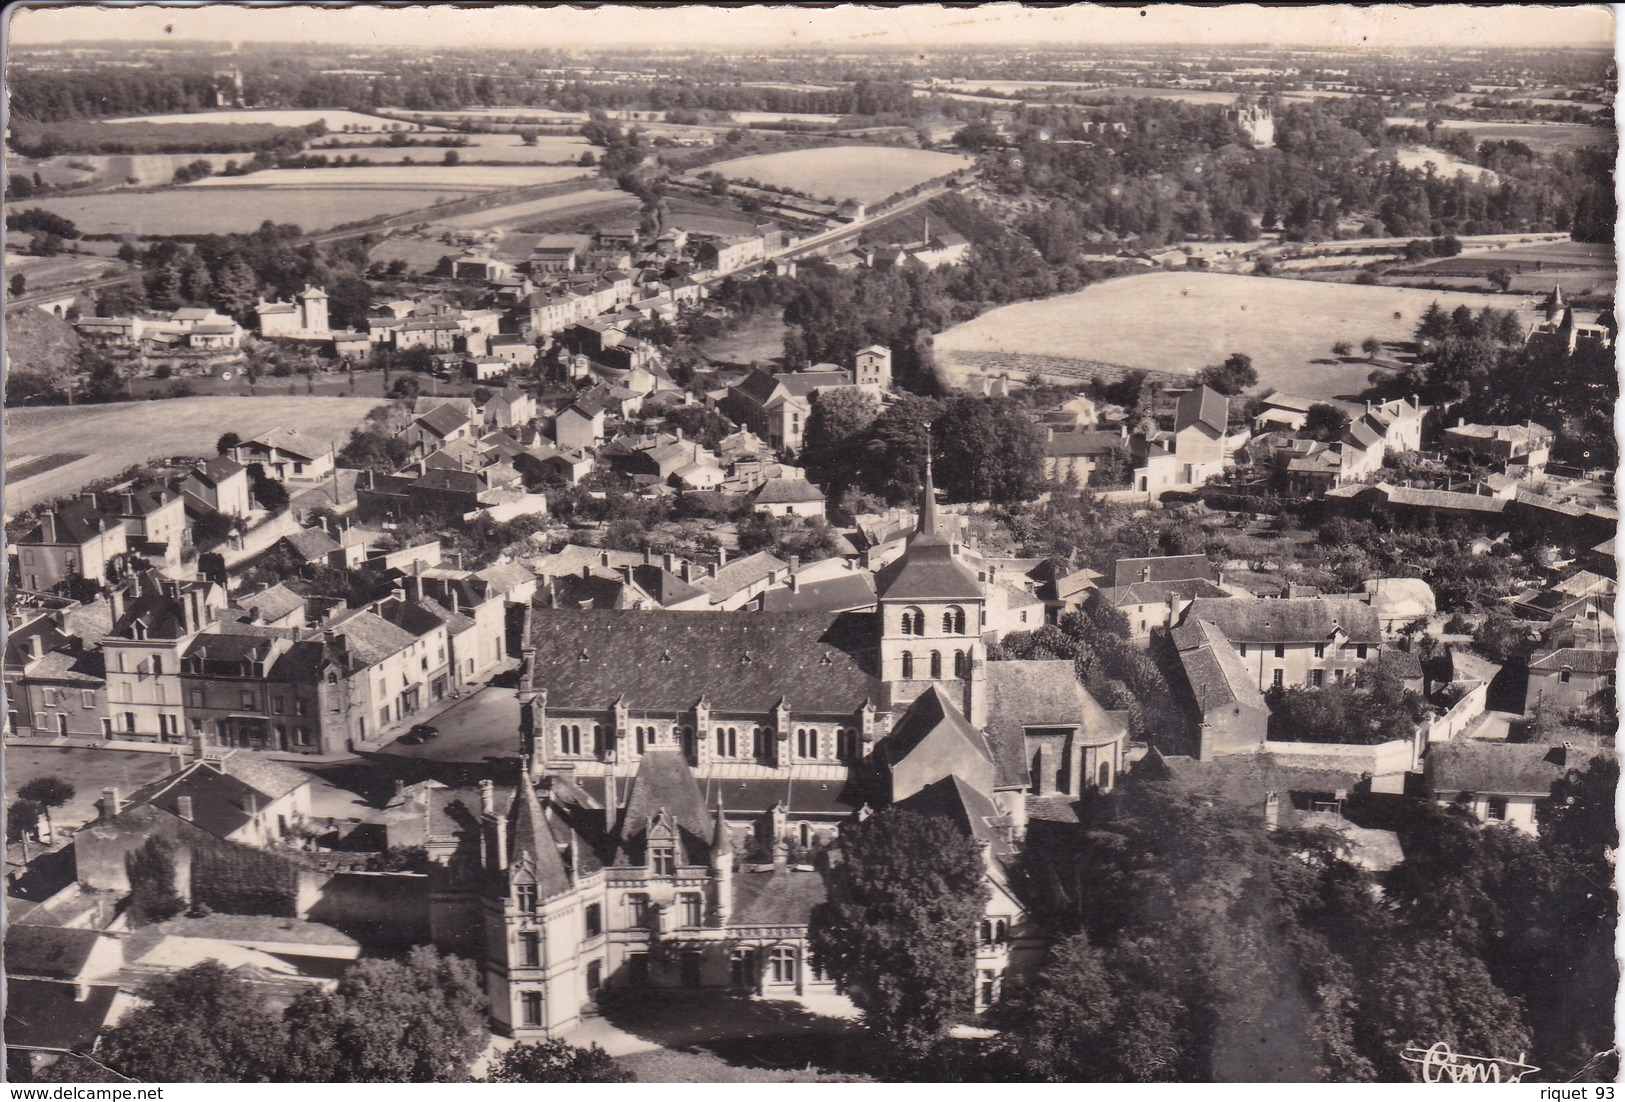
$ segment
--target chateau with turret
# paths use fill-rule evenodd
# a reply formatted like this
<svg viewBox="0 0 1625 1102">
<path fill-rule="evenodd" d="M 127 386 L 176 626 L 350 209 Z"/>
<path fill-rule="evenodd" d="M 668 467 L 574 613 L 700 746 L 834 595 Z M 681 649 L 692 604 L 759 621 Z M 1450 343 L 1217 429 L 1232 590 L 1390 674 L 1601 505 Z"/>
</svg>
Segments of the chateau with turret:
<svg viewBox="0 0 1625 1102">
<path fill-rule="evenodd" d="M 1123 764 L 1127 727 L 1078 684 L 1069 661 L 987 661 L 985 584 L 937 507 L 929 467 L 919 519 L 904 554 L 878 575 L 878 612 L 857 614 L 739 613 L 532 609 L 522 699 L 523 776 L 516 789 L 435 790 L 429 811 L 433 927 L 437 943 L 481 960 L 497 1026 L 517 1038 L 548 1035 L 573 1026 L 605 987 L 732 987 L 760 994 L 801 994 L 829 987 L 807 958 L 806 937 L 812 909 L 825 898 L 826 853 L 843 827 L 891 804 L 947 818 L 976 839 L 983 851 L 993 895 L 979 934 L 977 1005 L 994 1001 L 1006 974 L 1035 960 L 1044 947 L 1011 870 L 1024 843 L 1030 815 L 1050 815 L 1092 789 L 1110 790 Z"/>
</svg>

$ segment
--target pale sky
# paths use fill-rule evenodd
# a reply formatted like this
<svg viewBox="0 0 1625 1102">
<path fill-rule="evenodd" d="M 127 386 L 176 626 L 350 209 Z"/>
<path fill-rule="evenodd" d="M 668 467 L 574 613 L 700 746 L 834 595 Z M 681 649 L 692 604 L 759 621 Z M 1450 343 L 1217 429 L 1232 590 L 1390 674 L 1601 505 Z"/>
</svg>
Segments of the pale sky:
<svg viewBox="0 0 1625 1102">
<path fill-rule="evenodd" d="M 837 49 L 850 45 L 929 49 L 941 46 L 1156 43 L 1317 45 L 1362 48 L 1573 45 L 1608 46 L 1615 35 L 1609 7 L 1319 6 L 1261 8 L 1249 5 L 1202 8 L 1153 5 L 1143 9 L 1105 8 L 1081 4 L 1045 10 L 998 3 L 962 10 L 922 4 L 893 9 L 847 5 L 831 9 L 756 7 L 725 9 L 695 4 L 653 9 L 614 4 L 591 10 L 563 7 L 460 7 L 447 3 L 393 9 L 342 5 L 259 6 L 229 3 L 115 4 L 13 8 L 9 36 L 18 46 L 91 40 L 166 39 L 506 47 L 711 46 L 717 49 Z"/>
</svg>

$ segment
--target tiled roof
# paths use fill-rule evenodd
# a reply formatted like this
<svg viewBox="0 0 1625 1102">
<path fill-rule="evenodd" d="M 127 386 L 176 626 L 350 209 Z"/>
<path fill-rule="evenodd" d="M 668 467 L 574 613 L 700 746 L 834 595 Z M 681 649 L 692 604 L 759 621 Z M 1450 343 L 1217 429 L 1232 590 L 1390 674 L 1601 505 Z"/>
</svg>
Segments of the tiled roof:
<svg viewBox="0 0 1625 1102">
<path fill-rule="evenodd" d="M 1121 559 L 1115 563 L 1113 586 L 1121 587 L 1144 581 L 1155 582 L 1186 579 L 1202 579 L 1213 580 L 1215 575 L 1213 566 L 1204 554 L 1184 555 Z"/>
<path fill-rule="evenodd" d="M 786 504 L 825 501 L 825 494 L 805 479 L 776 478 L 765 481 L 752 496 L 756 504 Z"/>
<path fill-rule="evenodd" d="M 1011 854 L 1014 848 L 1004 828 L 1008 820 L 991 800 L 959 777 L 951 775 L 933 782 L 897 804 L 898 808 L 927 816 L 946 818 L 976 841 L 987 843 L 993 854 L 1002 856 Z"/>
<path fill-rule="evenodd" d="M 695 577 L 691 584 L 711 595 L 712 603 L 720 603 L 749 586 L 765 579 L 776 572 L 788 569 L 788 564 L 767 552 L 758 552 L 729 563 L 720 569 L 714 577 Z"/>
<path fill-rule="evenodd" d="M 1142 582 L 1101 590 L 1102 594 L 1116 606 L 1140 605 L 1166 602 L 1171 596 L 1185 601 L 1200 598 L 1215 599 L 1229 597 L 1228 593 L 1212 582 L 1200 579 L 1186 579 L 1160 582 Z"/>
<path fill-rule="evenodd" d="M 747 376 L 734 386 L 733 390 L 759 406 L 765 406 L 779 392 L 780 382 L 776 377 L 759 370 L 752 370 Z"/>
<path fill-rule="evenodd" d="M 1054 458 L 1073 456 L 1095 456 L 1108 454 L 1127 445 L 1125 441 L 1118 432 L 1085 430 L 1072 432 L 1058 432 L 1044 442 L 1045 455 Z"/>
<path fill-rule="evenodd" d="M 631 856 L 640 848 L 650 826 L 661 812 L 668 813 L 677 825 L 689 863 L 703 863 L 709 848 L 712 823 L 697 782 L 681 751 L 674 749 L 654 749 L 643 753 L 619 818 L 617 832 L 619 855 Z"/>
<path fill-rule="evenodd" d="M 729 924 L 733 926 L 806 926 L 810 921 L 811 910 L 827 899 L 824 879 L 819 872 L 783 869 L 767 873 L 740 872 L 735 875 L 733 881 L 734 907 Z"/>
<path fill-rule="evenodd" d="M 360 611 L 332 626 L 332 630 L 346 640 L 350 656 L 362 666 L 372 666 L 414 644 L 415 640 L 412 635 L 370 612 Z"/>
<path fill-rule="evenodd" d="M 245 784 L 272 801 L 311 782 L 310 775 L 292 766 L 255 754 L 240 751 L 225 755 L 219 764 L 228 775 Z"/>
<path fill-rule="evenodd" d="M 793 590 L 787 587 L 770 589 L 763 594 L 763 610 L 767 612 L 816 612 L 831 613 L 872 606 L 877 602 L 873 578 L 868 572 L 855 571 L 850 574 L 816 582 L 804 584 Z"/>
<path fill-rule="evenodd" d="M 441 438 L 445 438 L 468 423 L 468 417 L 465 412 L 450 404 L 441 404 L 416 419 L 416 424 L 425 428 Z"/>
<path fill-rule="evenodd" d="M 773 376 L 792 396 L 800 398 L 808 396 L 816 389 L 826 387 L 846 386 L 851 384 L 850 374 L 840 370 L 832 371 L 811 371 L 788 373 L 780 373 Z"/>
<path fill-rule="evenodd" d="M 86 997 L 80 1000 L 76 984 L 14 978 L 7 975 L 4 1032 L 7 1048 L 17 1050 L 79 1052 L 89 1051 L 107 1020 L 119 988 L 116 984 L 87 984 Z"/>
<path fill-rule="evenodd" d="M 1215 709 L 1237 705 L 1262 710 L 1266 704 L 1236 650 L 1216 627 L 1204 621 L 1195 621 L 1175 630 L 1175 640 L 1181 663 L 1199 713 L 1205 715 Z"/>
<path fill-rule="evenodd" d="M 1184 625 L 1204 620 L 1217 626 L 1232 643 L 1308 643 L 1328 641 L 1336 630 L 1342 630 L 1353 643 L 1381 644 L 1382 640 L 1380 626 L 1374 610 L 1364 603 L 1347 599 L 1314 597 L 1286 599 L 1204 598 L 1194 601 L 1181 621 Z"/>
<path fill-rule="evenodd" d="M 47 542 L 45 526 L 41 524 L 17 539 L 17 543 L 63 545 L 68 544 L 84 544 L 93 540 L 110 527 L 114 526 L 114 522 L 106 520 L 96 509 L 80 500 L 56 507 L 53 511 L 55 538 Z"/>
<path fill-rule="evenodd" d="M 238 599 L 238 606 L 245 609 L 255 609 L 264 620 L 278 620 L 298 609 L 304 608 L 305 598 L 282 584 L 278 583 L 256 593 Z"/>
<path fill-rule="evenodd" d="M 1539 743 L 1500 743 L 1469 741 L 1455 741 L 1434 745 L 1427 753 L 1424 768 L 1430 788 L 1441 797 L 1452 798 L 1461 793 L 1475 794 L 1548 796 L 1553 783 L 1563 779 L 1569 770 L 1586 768 L 1592 754 Z"/>
<path fill-rule="evenodd" d="M 5 969 L 7 974 L 32 978 L 71 979 L 80 976 L 104 935 L 94 930 L 23 924 L 12 924 L 7 929 L 4 940 Z"/>
<path fill-rule="evenodd" d="M 281 452 L 306 459 L 314 459 L 328 453 L 328 447 L 295 430 L 287 428 L 279 428 L 244 442 L 242 446 L 258 445 L 268 448 L 274 448 Z"/>
<path fill-rule="evenodd" d="M 1572 672 L 1595 675 L 1611 672 L 1616 669 L 1618 657 L 1617 648 L 1598 649 L 1565 647 L 1540 653 L 1531 657 L 1529 664 L 1530 670 L 1549 671 L 1568 670 Z"/>
<path fill-rule="evenodd" d="M 1071 661 L 1064 660 L 989 661 L 986 665 L 986 689 L 988 700 L 987 736 L 996 761 L 996 781 L 1000 786 L 1026 784 L 1030 778 L 1024 731 L 1026 727 L 1079 727 L 1077 739 L 1080 745 L 1099 745 L 1125 737 L 1125 725 L 1105 709 L 1077 680 Z"/>
<path fill-rule="evenodd" d="M 1228 423 L 1229 401 L 1225 396 L 1204 385 L 1200 385 L 1179 398 L 1176 407 L 1175 421 L 1176 431 L 1192 425 L 1203 425 L 1220 434 L 1225 433 Z"/>
<path fill-rule="evenodd" d="M 215 486 L 238 473 L 246 469 L 228 456 L 220 455 L 206 460 L 197 466 L 193 473 L 203 481 Z"/>
<path fill-rule="evenodd" d="M 129 799 L 130 810 L 142 804 L 160 809 L 181 819 L 179 799 L 188 796 L 192 802 L 191 824 L 217 837 L 227 838 L 253 819 L 252 807 L 263 806 L 263 796 L 254 786 L 224 772 L 218 772 L 207 764 L 195 763 L 180 772 L 158 780 L 132 793 Z"/>
<path fill-rule="evenodd" d="M 579 611 L 534 609 L 533 636 L 537 643 L 530 679 L 531 688 L 548 691 L 550 709 L 606 709 L 620 697 L 636 710 L 667 711 L 692 707 L 703 695 L 717 711 L 766 712 L 784 698 L 793 709 L 850 712 L 879 697 L 874 648 L 878 634 L 872 614 L 759 613 L 750 615 L 711 615 L 670 611 Z"/>
<path fill-rule="evenodd" d="M 661 566 L 653 564 L 642 564 L 632 568 L 632 577 L 635 584 L 663 607 L 706 595 L 702 591 Z"/>
</svg>

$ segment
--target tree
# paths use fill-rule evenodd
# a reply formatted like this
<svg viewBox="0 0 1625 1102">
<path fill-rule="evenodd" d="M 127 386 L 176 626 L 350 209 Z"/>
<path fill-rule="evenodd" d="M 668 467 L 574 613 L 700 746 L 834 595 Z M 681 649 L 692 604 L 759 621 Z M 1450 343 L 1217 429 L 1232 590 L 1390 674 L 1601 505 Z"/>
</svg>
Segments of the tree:
<svg viewBox="0 0 1625 1102">
<path fill-rule="evenodd" d="M 37 803 L 24 799 L 17 799 L 8 804 L 6 817 L 8 842 L 16 842 L 22 846 L 24 864 L 28 862 L 27 851 L 29 838 L 36 834 L 43 810 Z"/>
<path fill-rule="evenodd" d="M 455 149 L 447 149 L 443 157 L 443 164 L 447 166 L 457 166 L 460 162 L 460 157 L 458 153 Z"/>
<path fill-rule="evenodd" d="M 216 444 L 217 454 L 223 456 L 236 447 L 241 443 L 241 436 L 233 431 L 227 431 L 220 436 Z"/>
<path fill-rule="evenodd" d="M 27 285 L 27 279 L 24 273 L 19 272 L 12 277 L 9 284 L 9 291 L 12 296 L 20 296 L 26 293 Z"/>
<path fill-rule="evenodd" d="M 1360 347 L 1362 351 L 1367 355 L 1368 360 L 1374 360 L 1383 347 L 1381 343 L 1376 337 L 1368 337 L 1362 340 Z"/>
<path fill-rule="evenodd" d="M 249 321 L 259 296 L 259 278 L 242 255 L 233 253 L 222 262 L 215 271 L 212 303 L 216 309 L 240 321 Z"/>
<path fill-rule="evenodd" d="M 539 1042 L 517 1044 L 492 1061 L 485 1081 L 493 1083 L 619 1083 L 636 1081 L 636 1076 L 621 1067 L 596 1043 L 582 1049 L 556 1038 Z"/>
<path fill-rule="evenodd" d="M 126 902 L 127 912 L 131 925 L 140 926 L 158 923 L 173 917 L 184 909 L 185 903 L 176 890 L 176 872 L 173 847 L 162 837 L 153 835 L 140 847 L 126 855 L 125 862 L 131 890 Z"/>
<path fill-rule="evenodd" d="M 1350 424 L 1350 417 L 1342 408 L 1326 403 L 1315 403 L 1308 409 L 1303 429 L 1304 434 L 1312 439 L 1329 442 L 1339 439 Z"/>
<path fill-rule="evenodd" d="M 419 396 L 422 387 L 419 380 L 409 375 L 402 375 L 395 380 L 389 393 L 391 398 L 414 400 Z"/>
<path fill-rule="evenodd" d="M 417 946 L 403 960 L 365 959 L 348 970 L 331 993 L 312 989 L 300 995 L 287 1011 L 289 1079 L 302 1082 L 458 1082 L 468 1080 L 470 1065 L 488 1043 L 489 1032 L 485 1017 L 486 1003 L 475 966 L 459 957 L 442 957 L 433 947 Z"/>
<path fill-rule="evenodd" d="M 193 524 L 192 533 L 193 545 L 200 551 L 209 551 L 229 539 L 236 526 L 233 517 L 218 513 L 206 513 L 199 516 Z"/>
<path fill-rule="evenodd" d="M 906 1061 L 924 1057 L 959 1016 L 969 1010 L 975 979 L 976 932 L 990 895 L 981 855 L 974 842 L 946 819 L 927 817 L 892 806 L 869 818 L 843 844 L 843 861 L 834 871 L 830 901 L 813 909 L 809 939 L 814 961 L 862 1009 L 864 1024 Z"/>
<path fill-rule="evenodd" d="M 18 789 L 18 798 L 37 804 L 41 809 L 47 835 L 51 829 L 49 813 L 53 809 L 61 807 L 74 797 L 76 790 L 72 784 L 54 776 L 44 776 L 31 779 Z"/>
<path fill-rule="evenodd" d="M 1513 279 L 1513 274 L 1504 267 L 1498 267 L 1490 272 L 1487 277 L 1488 281 L 1498 290 L 1503 293 L 1509 292 Z"/>
<path fill-rule="evenodd" d="M 1339 357 L 1346 357 L 1352 354 L 1352 347 L 1351 343 L 1345 340 L 1341 340 L 1334 343 L 1331 350 L 1333 355 Z"/>
<path fill-rule="evenodd" d="M 149 1004 L 132 1011 L 104 1035 L 96 1051 L 96 1060 L 122 1077 L 140 1082 L 225 1083 L 285 1081 L 281 1068 L 286 1036 L 281 1021 L 264 1009 L 253 989 L 218 961 L 208 960 L 181 971 L 152 980 L 140 993 Z"/>
<path fill-rule="evenodd" d="M 1258 376 L 1249 355 L 1240 352 L 1231 354 L 1220 366 L 1210 366 L 1199 373 L 1197 381 L 1225 395 L 1236 395 L 1257 384 Z"/>
<path fill-rule="evenodd" d="M 255 500 L 264 508 L 272 513 L 278 513 L 287 508 L 289 501 L 289 494 L 281 482 L 266 475 L 261 464 L 255 463 L 249 465 L 250 491 Z"/>
</svg>

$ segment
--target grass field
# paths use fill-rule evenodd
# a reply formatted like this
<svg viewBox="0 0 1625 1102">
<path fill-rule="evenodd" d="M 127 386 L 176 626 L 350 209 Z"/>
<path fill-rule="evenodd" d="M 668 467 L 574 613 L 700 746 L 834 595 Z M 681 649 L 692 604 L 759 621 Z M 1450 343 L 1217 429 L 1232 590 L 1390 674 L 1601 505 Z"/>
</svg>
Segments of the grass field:
<svg viewBox="0 0 1625 1102">
<path fill-rule="evenodd" d="M 866 203 L 880 200 L 926 180 L 970 166 L 971 158 L 920 150 L 866 146 L 837 146 L 747 157 L 711 165 L 710 169 L 730 179 L 754 179 L 766 185 L 790 187 L 816 197 L 838 200 L 850 198 Z"/>
<path fill-rule="evenodd" d="M 1396 150 L 1395 159 L 1403 168 L 1415 170 L 1424 169 L 1426 165 L 1432 164 L 1438 177 L 1451 178 L 1459 174 L 1464 174 L 1471 180 L 1493 186 L 1499 182 L 1499 176 L 1494 172 L 1458 158 L 1452 154 L 1426 146 L 1406 146 Z"/>
<path fill-rule="evenodd" d="M 38 206 L 71 219 L 83 233 L 151 235 L 250 232 L 267 219 L 280 224 L 295 224 L 309 233 L 379 216 L 431 207 L 440 200 L 461 198 L 476 189 L 446 188 L 441 190 L 374 188 L 254 188 L 244 187 L 198 189 L 189 187 L 142 193 L 108 193 L 32 200 L 7 206 L 7 211 Z"/>
<path fill-rule="evenodd" d="M 581 137 L 539 136 L 534 146 L 526 146 L 516 134 L 468 134 L 469 145 L 455 148 L 462 162 L 485 162 L 521 164 L 574 164 L 592 147 Z M 398 147 L 385 145 L 330 149 L 321 143 L 307 148 L 308 153 L 349 160 L 353 156 L 367 163 L 400 164 L 403 156 L 410 156 L 416 164 L 433 163 L 444 157 L 445 149 L 434 146 Z"/>
<path fill-rule="evenodd" d="M 1498 269 L 1505 269 L 1513 275 L 1511 291 L 1522 294 L 1546 293 L 1555 284 L 1560 284 L 1568 296 L 1612 296 L 1617 282 L 1617 259 L 1611 246 L 1576 242 L 1553 242 L 1488 251 L 1472 251 L 1459 256 L 1434 261 L 1389 274 L 1392 278 L 1443 282 L 1447 285 L 1473 289 L 1487 285 L 1488 274 Z"/>
<path fill-rule="evenodd" d="M 1468 120 L 1444 120 L 1439 123 L 1440 129 L 1466 129 L 1477 142 L 1514 140 L 1522 142 L 1538 153 L 1548 153 L 1561 149 L 1575 149 L 1588 147 L 1611 148 L 1617 144 L 1617 132 L 1612 128 L 1574 123 L 1478 121 Z M 1389 125 L 1422 126 L 1423 120 L 1415 117 L 1401 116 L 1385 119 Z"/>
<path fill-rule="evenodd" d="M 322 189 L 359 188 L 454 190 L 465 193 L 534 186 L 591 175 L 593 170 L 579 167 L 532 165 L 503 166 L 449 165 L 420 162 L 416 164 L 267 170 L 242 177 L 209 177 L 185 186 L 194 190 L 204 188 L 318 188 Z M 424 159 L 438 161 L 440 151 L 431 151 L 436 155 Z"/>
<path fill-rule="evenodd" d="M 89 406 L 14 408 L 5 411 L 7 453 L 34 455 L 58 454 L 63 447 L 94 441 L 97 453 L 6 485 L 6 510 L 12 513 L 38 502 L 74 493 L 88 482 L 117 474 L 130 465 L 172 455 L 213 455 L 219 435 L 230 429 L 244 438 L 279 427 L 291 427 L 319 440 L 334 440 L 341 444 L 371 409 L 380 404 L 377 399 L 297 396 L 203 397 Z"/>
<path fill-rule="evenodd" d="M 574 213 L 586 208 L 604 208 L 637 203 L 636 198 L 625 192 L 585 189 L 580 191 L 528 200 L 504 206 L 496 206 L 472 213 L 434 221 L 436 227 L 458 229 L 510 228 L 527 227 L 555 215 Z"/>
<path fill-rule="evenodd" d="M 934 349 L 955 383 L 964 376 L 965 360 L 955 367 L 955 354 L 1022 353 L 1101 362 L 1146 370 L 1189 373 L 1220 362 L 1233 351 L 1249 354 L 1258 370 L 1261 385 L 1309 398 L 1328 398 L 1362 391 L 1372 366 L 1364 361 L 1335 362 L 1328 351 L 1340 339 L 1357 345 L 1369 335 L 1385 342 L 1407 341 L 1426 306 L 1436 300 L 1447 312 L 1459 305 L 1520 309 L 1526 322 L 1533 320 L 1533 302 L 1522 298 L 1203 273 L 1158 273 L 1106 281 L 1078 293 L 1004 307 L 937 335 Z"/>
<path fill-rule="evenodd" d="M 706 357 L 715 362 L 740 365 L 756 363 L 769 363 L 779 360 L 783 354 L 783 342 L 786 326 L 778 310 L 765 310 L 757 313 L 746 319 L 738 329 L 731 333 L 703 342 L 700 349 Z"/>
<path fill-rule="evenodd" d="M 262 124 L 286 127 L 304 127 L 319 121 L 325 123 L 329 130 L 337 132 L 348 126 L 353 130 L 377 131 L 400 128 L 400 124 L 374 116 L 341 109 L 233 109 L 180 114 L 139 116 L 104 120 L 110 123 L 150 123 L 173 124 L 203 123 L 224 124 Z"/>
</svg>

